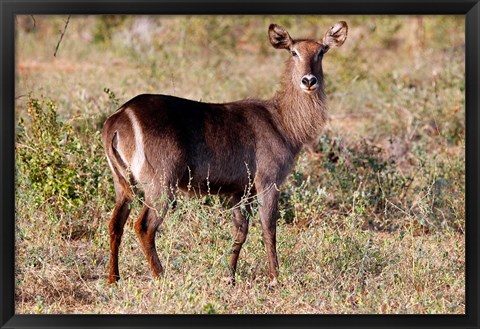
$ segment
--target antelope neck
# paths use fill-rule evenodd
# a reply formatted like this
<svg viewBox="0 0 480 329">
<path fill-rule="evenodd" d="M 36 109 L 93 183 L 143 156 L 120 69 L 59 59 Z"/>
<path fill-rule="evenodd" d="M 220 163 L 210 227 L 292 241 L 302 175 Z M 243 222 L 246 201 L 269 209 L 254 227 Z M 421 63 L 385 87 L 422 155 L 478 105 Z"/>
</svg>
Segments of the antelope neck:
<svg viewBox="0 0 480 329">
<path fill-rule="evenodd" d="M 273 97 L 274 111 L 274 116 L 279 123 L 286 137 L 293 146 L 300 147 L 306 143 L 310 142 L 315 138 L 326 121 L 326 111 L 325 96 L 323 88 L 323 81 L 320 80 L 320 86 L 314 92 L 308 93 L 292 85 L 292 82 L 282 84 L 282 89 Z"/>
</svg>

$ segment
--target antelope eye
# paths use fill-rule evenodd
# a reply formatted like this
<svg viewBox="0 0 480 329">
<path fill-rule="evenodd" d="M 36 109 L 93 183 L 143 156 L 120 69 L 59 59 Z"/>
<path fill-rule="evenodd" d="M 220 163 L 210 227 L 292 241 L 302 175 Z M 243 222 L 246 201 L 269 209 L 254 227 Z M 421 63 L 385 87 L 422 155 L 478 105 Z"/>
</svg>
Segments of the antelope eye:
<svg viewBox="0 0 480 329">
<path fill-rule="evenodd" d="M 298 53 L 294 50 L 292 51 L 291 52 L 292 56 L 296 57 L 297 55 L 298 57 Z"/>
</svg>

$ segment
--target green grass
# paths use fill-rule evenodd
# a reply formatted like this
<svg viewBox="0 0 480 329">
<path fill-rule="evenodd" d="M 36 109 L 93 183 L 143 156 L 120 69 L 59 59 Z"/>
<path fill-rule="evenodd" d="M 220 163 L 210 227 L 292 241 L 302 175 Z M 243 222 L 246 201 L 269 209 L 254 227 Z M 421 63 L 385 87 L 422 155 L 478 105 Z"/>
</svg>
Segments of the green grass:
<svg viewBox="0 0 480 329">
<path fill-rule="evenodd" d="M 465 222 L 464 17 L 347 17 L 284 16 L 200 17 L 72 17 L 56 57 L 52 56 L 67 17 L 36 16 L 33 29 L 30 16 L 17 17 L 16 115 L 17 119 L 16 160 L 16 313 L 465 313 Z M 266 257 L 258 216 L 254 218 L 238 264 L 236 287 L 226 284 L 228 256 L 231 244 L 231 213 L 215 195 L 194 199 L 178 194 L 177 204 L 159 229 L 156 246 L 166 271 L 161 281 L 153 281 L 130 219 L 127 223 L 120 253 L 121 280 L 115 285 L 107 285 L 109 246 L 108 222 L 114 203 L 113 184 L 98 134 L 106 117 L 124 102 L 139 93 L 164 93 L 203 101 L 222 102 L 248 97 L 267 98 L 274 94 L 286 54 L 269 46 L 266 31 L 269 23 L 276 22 L 286 27 L 293 37 L 322 37 L 326 29 L 339 19 L 349 22 L 349 37 L 342 48 L 331 50 L 324 59 L 330 120 L 318 140 L 301 153 L 293 172 L 282 187 L 278 240 L 281 284 L 273 290 L 268 285 Z M 137 200 L 130 218 L 137 216 L 140 207 Z"/>
</svg>

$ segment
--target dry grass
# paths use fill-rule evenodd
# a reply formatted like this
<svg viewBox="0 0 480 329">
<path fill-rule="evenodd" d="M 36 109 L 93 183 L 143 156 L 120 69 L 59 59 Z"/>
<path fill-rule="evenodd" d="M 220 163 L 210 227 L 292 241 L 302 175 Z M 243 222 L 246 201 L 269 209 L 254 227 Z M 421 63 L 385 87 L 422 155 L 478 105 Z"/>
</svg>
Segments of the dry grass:
<svg viewBox="0 0 480 329">
<path fill-rule="evenodd" d="M 464 17 L 257 17 L 72 17 L 56 58 L 53 54 L 67 17 L 37 17 L 34 28 L 30 17 L 18 17 L 16 85 L 18 129 L 17 148 L 16 245 L 16 313 L 465 313 L 464 72 Z M 341 18 L 349 23 L 349 37 L 342 48 L 327 53 L 324 63 L 331 120 L 317 142 L 300 155 L 295 170 L 283 186 L 278 235 L 281 286 L 271 290 L 267 285 L 266 257 L 257 218 L 254 220 L 240 257 L 236 287 L 222 283 L 227 271 L 227 253 L 231 244 L 231 215 L 214 195 L 194 200 L 179 196 L 177 207 L 160 228 L 156 246 L 167 272 L 161 281 L 153 281 L 133 229 L 133 220 L 128 220 L 120 254 L 120 271 L 123 278 L 117 285 L 106 285 L 108 266 L 108 219 L 113 207 L 113 187 L 98 135 L 105 118 L 123 102 L 140 93 L 166 93 L 197 100 L 221 102 L 248 97 L 268 98 L 274 94 L 286 53 L 270 48 L 265 31 L 270 22 L 282 23 L 293 36 L 322 36 L 326 28 Z"/>
</svg>

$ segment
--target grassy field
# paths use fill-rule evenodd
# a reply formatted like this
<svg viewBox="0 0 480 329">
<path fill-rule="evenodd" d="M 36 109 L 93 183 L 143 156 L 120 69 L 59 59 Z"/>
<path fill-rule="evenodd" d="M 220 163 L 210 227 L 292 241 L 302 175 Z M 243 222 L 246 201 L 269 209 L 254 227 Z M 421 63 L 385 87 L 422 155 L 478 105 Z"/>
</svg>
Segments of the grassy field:
<svg viewBox="0 0 480 329">
<path fill-rule="evenodd" d="M 465 196 L 464 21 L 463 17 L 323 16 L 163 17 L 71 16 L 55 57 L 55 51 L 68 17 L 18 16 L 16 24 L 16 106 L 17 126 L 16 149 L 16 313 L 437 313 L 465 313 Z M 322 37 L 327 28 L 340 19 L 349 23 L 349 35 L 343 47 L 330 51 L 323 60 L 330 120 L 317 141 L 302 152 L 292 173 L 282 187 L 281 212 L 277 233 L 281 285 L 273 289 L 268 287 L 266 256 L 257 215 L 254 219 L 238 265 L 236 287 L 223 283 L 228 271 L 228 259 L 231 243 L 231 212 L 223 206 L 224 200 L 210 194 L 196 200 L 178 194 L 177 208 L 169 214 L 158 233 L 156 246 L 167 273 L 161 280 L 153 281 L 133 228 L 133 219 L 128 220 L 120 252 L 120 280 L 117 285 L 107 285 L 109 250 L 108 221 L 114 206 L 113 184 L 99 136 L 105 118 L 124 102 L 141 93 L 164 93 L 201 101 L 224 102 L 245 98 L 270 98 L 274 93 L 288 53 L 271 48 L 266 31 L 272 21 L 285 26 L 293 37 Z M 137 200 L 130 218 L 134 218 L 140 208 Z"/>
</svg>

